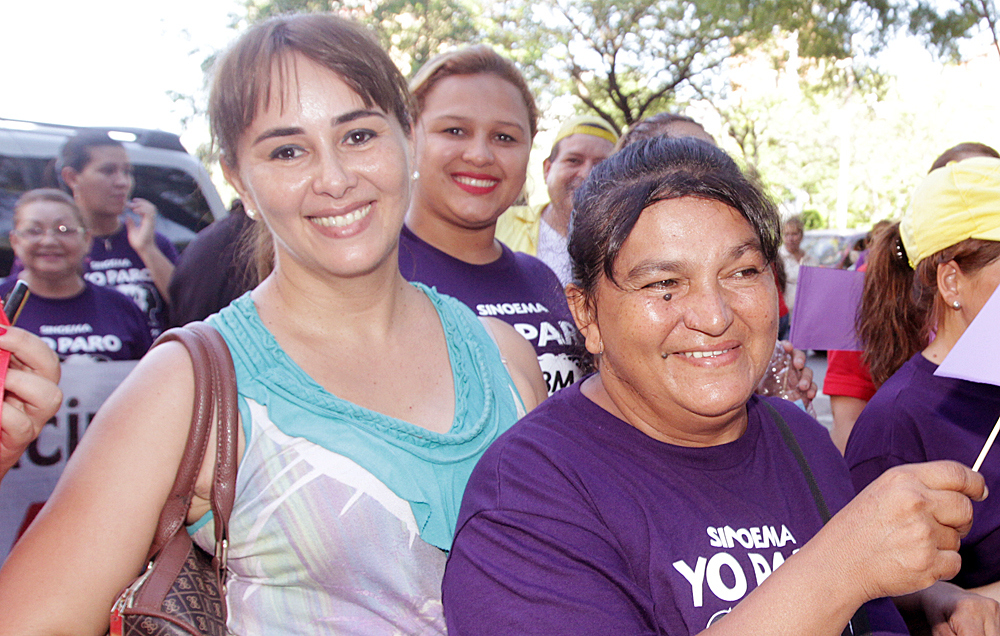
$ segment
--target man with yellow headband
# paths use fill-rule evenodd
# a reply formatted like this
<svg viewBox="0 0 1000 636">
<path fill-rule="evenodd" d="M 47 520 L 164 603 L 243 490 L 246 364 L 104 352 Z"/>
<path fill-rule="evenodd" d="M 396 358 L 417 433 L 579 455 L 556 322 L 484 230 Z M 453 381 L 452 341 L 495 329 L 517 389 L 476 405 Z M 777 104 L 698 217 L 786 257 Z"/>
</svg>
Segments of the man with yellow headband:
<svg viewBox="0 0 1000 636">
<path fill-rule="evenodd" d="M 557 133 L 550 155 L 543 163 L 543 171 L 550 202 L 537 206 L 513 206 L 499 218 L 495 236 L 514 250 L 528 253 L 536 256 L 554 270 L 564 286 L 571 279 L 570 264 L 567 248 L 567 237 L 573 206 L 573 193 L 585 180 L 595 165 L 610 156 L 618 139 L 618 135 L 609 123 L 598 117 L 583 115 L 567 120 Z"/>
</svg>

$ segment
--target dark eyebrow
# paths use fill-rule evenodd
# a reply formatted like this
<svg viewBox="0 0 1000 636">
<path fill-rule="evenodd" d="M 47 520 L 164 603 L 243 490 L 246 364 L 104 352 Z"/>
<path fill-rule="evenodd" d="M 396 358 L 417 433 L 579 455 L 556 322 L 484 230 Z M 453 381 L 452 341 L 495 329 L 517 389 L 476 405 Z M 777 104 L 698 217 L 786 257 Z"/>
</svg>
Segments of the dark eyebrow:
<svg viewBox="0 0 1000 636">
<path fill-rule="evenodd" d="M 675 260 L 650 260 L 639 264 L 632 268 L 624 277 L 624 282 L 656 274 L 677 272 L 685 267 L 685 261 Z M 729 253 L 730 260 L 736 260 L 749 252 L 763 253 L 758 239 L 752 239 L 735 246 Z"/>
<path fill-rule="evenodd" d="M 737 246 L 730 252 L 731 258 L 736 259 L 751 251 L 755 251 L 761 253 L 763 256 L 763 251 L 759 241 L 755 238 Z"/>
<path fill-rule="evenodd" d="M 301 134 L 305 131 L 299 127 L 286 127 L 284 128 L 276 128 L 268 130 L 263 133 L 254 140 L 252 146 L 268 139 L 279 137 L 292 136 Z"/>
<path fill-rule="evenodd" d="M 624 279 L 625 282 L 632 280 L 663 272 L 676 272 L 683 267 L 683 261 L 665 261 L 658 260 L 654 261 L 646 261 L 639 264 L 628 271 Z"/>
<path fill-rule="evenodd" d="M 460 122 L 468 122 L 473 120 L 471 118 L 447 113 L 436 118 L 438 120 L 454 120 Z M 524 133 L 525 129 L 520 123 L 511 121 L 497 121 L 492 123 L 516 128 Z"/>
<path fill-rule="evenodd" d="M 337 117 L 332 120 L 333 125 L 340 125 L 363 118 L 372 116 L 384 119 L 387 118 L 385 114 L 379 111 L 360 109 L 346 113 Z"/>
<path fill-rule="evenodd" d="M 384 119 L 387 117 L 379 111 L 360 109 L 349 112 L 334 118 L 330 123 L 334 126 L 341 125 L 347 123 L 363 118 L 372 116 Z M 280 137 L 299 135 L 304 133 L 304 129 L 300 127 L 285 127 L 271 129 L 266 131 L 256 138 L 253 143 L 255 145 L 265 140 Z"/>
</svg>

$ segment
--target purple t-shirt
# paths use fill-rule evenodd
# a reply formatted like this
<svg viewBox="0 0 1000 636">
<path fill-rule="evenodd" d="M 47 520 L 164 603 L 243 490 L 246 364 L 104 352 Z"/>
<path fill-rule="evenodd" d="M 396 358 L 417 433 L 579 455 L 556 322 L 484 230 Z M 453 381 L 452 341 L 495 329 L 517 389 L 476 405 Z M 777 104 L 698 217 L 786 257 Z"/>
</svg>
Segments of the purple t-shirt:
<svg viewBox="0 0 1000 636">
<path fill-rule="evenodd" d="M 100 287 L 111 287 L 131 298 L 146 317 L 151 335 L 155 339 L 167 326 L 167 304 L 154 283 L 150 272 L 128 241 L 125 225 L 112 235 L 94 237 L 92 247 L 85 263 L 84 278 Z M 155 243 L 172 264 L 178 260 L 178 254 L 172 243 L 163 235 L 155 233 Z M 15 259 L 10 276 L 14 280 L 24 267 L 19 259 Z"/>
<path fill-rule="evenodd" d="M 40 336 L 59 356 L 62 361 L 78 357 L 87 357 L 99 360 L 132 360 L 141 358 L 152 344 L 152 340 L 146 318 L 130 299 L 113 289 L 99 287 L 87 281 L 83 291 L 71 298 L 51 299 L 29 294 L 18 318 L 17 326 Z M 16 282 L 16 277 L 9 277 L 0 287 L 0 297 L 6 297 Z"/>
<path fill-rule="evenodd" d="M 580 376 L 579 356 L 583 352 L 582 343 L 569 309 L 562 287 L 553 271 L 540 260 L 527 254 L 514 252 L 502 244 L 502 255 L 498 260 L 484 265 L 470 264 L 455 258 L 425 242 L 404 225 L 401 233 L 399 253 L 400 271 L 406 280 L 424 283 L 441 293 L 455 297 L 472 309 L 480 317 L 494 317 L 509 324 L 534 345 L 550 394 L 575 382 Z"/>
<path fill-rule="evenodd" d="M 130 298 L 146 316 L 151 334 L 155 337 L 167 326 L 167 304 L 154 283 L 150 272 L 128 241 L 126 228 L 123 226 L 119 231 L 106 237 L 95 237 L 89 257 L 88 271 L 84 273 L 85 278 L 96 285 L 112 287 Z M 178 256 L 173 244 L 165 237 L 158 233 L 154 236 L 156 245 L 171 263 L 176 263 Z"/>
<path fill-rule="evenodd" d="M 852 431 L 845 454 L 856 487 L 860 490 L 886 470 L 897 465 L 945 459 L 955 460 L 969 466 L 973 464 L 1000 415 L 1000 387 L 958 379 L 933 376 L 938 366 L 917 353 L 882 385 L 860 415 Z M 1000 579 L 1000 508 L 994 500 L 995 494 L 983 502 L 973 502 L 974 519 L 972 527 L 961 545 L 962 569 L 952 582 L 962 587 L 977 587 Z M 980 470 L 992 494 L 1000 492 L 1000 449 L 994 448 L 986 457 Z"/>
<path fill-rule="evenodd" d="M 747 432 L 733 443 L 707 448 L 678 447 L 654 440 L 595 404 L 581 393 L 579 383 L 549 398 L 496 441 L 480 460 L 467 486 L 443 585 L 444 611 L 450 635 L 565 634 L 584 635 L 697 634 L 723 616 L 819 530 L 823 522 L 802 472 L 761 400 L 766 400 L 783 415 L 804 452 L 831 512 L 837 511 L 854 496 L 848 472 L 828 433 L 795 405 L 778 399 L 752 397 L 748 404 Z M 875 634 L 907 634 L 905 626 L 891 602 L 883 598 L 865 606 Z"/>
</svg>

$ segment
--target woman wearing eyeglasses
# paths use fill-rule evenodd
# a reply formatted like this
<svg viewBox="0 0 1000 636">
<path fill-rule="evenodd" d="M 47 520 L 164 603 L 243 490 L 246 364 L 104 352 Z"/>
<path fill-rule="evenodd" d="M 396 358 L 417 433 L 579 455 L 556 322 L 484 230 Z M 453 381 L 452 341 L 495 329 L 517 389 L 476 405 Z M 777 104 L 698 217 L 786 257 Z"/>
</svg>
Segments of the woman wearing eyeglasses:
<svg viewBox="0 0 1000 636">
<path fill-rule="evenodd" d="M 39 189 L 27 192 L 16 203 L 14 211 L 14 229 L 10 234 L 11 246 L 24 268 L 17 277 L 28 283 L 31 293 L 20 314 L 17 325 L 41 337 L 63 360 L 87 356 L 99 360 L 130 360 L 140 358 L 151 345 L 151 337 L 146 317 L 128 297 L 111 288 L 98 286 L 83 279 L 84 261 L 91 248 L 91 235 L 73 198 L 56 189 Z M 5 298 L 17 281 L 13 276 L 0 286 L 0 294 Z"/>
</svg>

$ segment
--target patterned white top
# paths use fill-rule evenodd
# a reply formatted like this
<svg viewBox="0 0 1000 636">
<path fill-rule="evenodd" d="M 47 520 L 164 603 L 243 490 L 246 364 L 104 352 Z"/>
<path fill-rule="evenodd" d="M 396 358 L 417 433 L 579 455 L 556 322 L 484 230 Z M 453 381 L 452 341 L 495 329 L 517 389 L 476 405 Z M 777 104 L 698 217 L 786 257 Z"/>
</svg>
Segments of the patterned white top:
<svg viewBox="0 0 1000 636">
<path fill-rule="evenodd" d="M 237 474 L 236 499 L 230 527 L 228 602 L 230 632 L 243 635 L 281 634 L 410 635 L 445 634 L 440 586 L 461 499 L 470 471 L 487 446 L 519 417 L 520 400 L 491 337 L 465 305 L 423 287 L 437 307 L 444 326 L 456 384 L 456 418 L 449 433 L 440 434 L 357 407 L 324 391 L 287 357 L 261 323 L 249 295 L 241 298 L 209 320 L 227 338 L 236 366 L 246 447 Z M 211 552 L 215 543 L 209 515 L 191 528 L 195 542 Z"/>
</svg>

